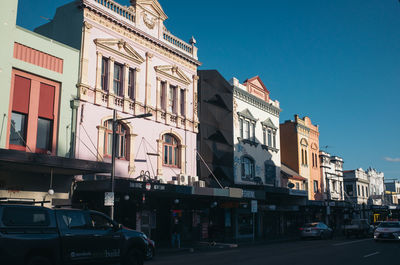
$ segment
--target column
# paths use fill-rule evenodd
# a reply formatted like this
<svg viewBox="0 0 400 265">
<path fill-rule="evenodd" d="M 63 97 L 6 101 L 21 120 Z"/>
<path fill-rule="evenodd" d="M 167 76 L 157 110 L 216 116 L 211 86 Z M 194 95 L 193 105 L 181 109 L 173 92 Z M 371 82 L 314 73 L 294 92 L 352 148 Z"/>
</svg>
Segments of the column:
<svg viewBox="0 0 400 265">
<path fill-rule="evenodd" d="M 106 127 L 102 126 L 104 125 L 100 125 L 96 127 L 98 130 L 97 148 L 97 161 L 103 161 L 104 149 L 104 143 Z"/>
<path fill-rule="evenodd" d="M 90 31 L 93 26 L 87 22 L 85 21 L 83 24 L 83 30 L 82 28 L 83 33 L 81 50 L 80 61 L 81 69 L 79 75 L 79 93 L 80 99 L 85 100 L 85 102 L 88 98 L 87 91 L 89 89 L 88 78 L 88 69 L 89 47 Z"/>
<path fill-rule="evenodd" d="M 156 80 L 156 121 L 161 121 L 161 92 L 162 94 L 161 87 L 161 78 L 157 77 Z"/>
<path fill-rule="evenodd" d="M 176 92 L 175 90 L 176 95 L 176 99 L 177 99 L 175 103 L 176 105 L 176 111 L 178 118 L 181 114 L 181 103 L 180 105 L 181 99 L 181 94 L 180 92 L 181 88 L 180 86 L 176 86 Z"/>
<path fill-rule="evenodd" d="M 128 166 L 129 175 L 131 175 L 135 173 L 135 169 L 134 156 L 134 143 L 135 139 L 137 136 L 137 134 L 132 134 L 132 133 L 128 135 L 129 139 L 129 168 Z"/>
<path fill-rule="evenodd" d="M 102 104 L 102 93 L 103 95 L 101 84 L 102 63 L 103 54 L 100 52 L 98 51 L 96 52 L 97 56 L 97 60 L 96 75 L 95 94 L 95 104 L 99 104 L 98 105 Z M 82 100 L 82 95 L 81 98 Z"/>
<path fill-rule="evenodd" d="M 198 82 L 199 76 L 195 75 L 193 75 L 193 130 L 194 132 L 198 132 L 198 122 L 199 124 L 198 115 Z"/>
<path fill-rule="evenodd" d="M 134 107 L 135 113 L 133 114 L 140 114 L 140 105 L 142 105 L 142 104 L 139 100 L 139 91 L 140 89 L 139 74 L 141 70 L 140 68 L 136 68 L 135 71 L 135 93 L 134 100 L 135 98 Z"/>
<path fill-rule="evenodd" d="M 153 54 L 152 54 L 148 52 L 146 54 L 146 72 L 145 91 L 145 103 L 144 101 L 145 106 L 151 106 L 151 92 L 150 67 L 151 58 L 153 57 Z"/>
<path fill-rule="evenodd" d="M 157 146 L 158 154 L 159 154 L 157 158 L 157 176 L 162 176 L 163 174 L 162 166 L 163 166 L 162 162 L 163 156 L 163 140 L 159 139 L 157 139 Z"/>
<path fill-rule="evenodd" d="M 170 124 L 170 119 L 171 113 L 169 111 L 169 91 L 170 83 L 167 81 L 166 80 L 165 89 L 164 105 L 165 107 L 165 122 L 166 124 Z"/>
<path fill-rule="evenodd" d="M 113 85 L 114 73 L 114 65 L 115 59 L 112 57 L 109 58 L 109 62 L 108 81 L 108 92 L 109 90 L 108 99 L 108 107 L 110 108 L 114 108 L 114 96 L 115 94 Z"/>
<path fill-rule="evenodd" d="M 130 112 L 129 107 L 130 102 L 128 89 L 129 83 L 129 72 L 130 68 L 129 64 L 124 64 L 123 71 L 123 88 L 124 92 L 123 93 L 123 111 L 127 113 Z"/>
<path fill-rule="evenodd" d="M 181 156 L 180 163 L 180 174 L 186 174 L 186 156 L 185 152 L 186 148 L 186 145 L 180 145 L 179 147 L 179 151 Z"/>
</svg>

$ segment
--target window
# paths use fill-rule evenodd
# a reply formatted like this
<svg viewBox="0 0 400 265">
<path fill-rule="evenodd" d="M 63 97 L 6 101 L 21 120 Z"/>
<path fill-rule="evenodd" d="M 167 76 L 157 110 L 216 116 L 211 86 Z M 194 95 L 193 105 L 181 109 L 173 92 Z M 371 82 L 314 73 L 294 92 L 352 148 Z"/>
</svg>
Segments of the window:
<svg viewBox="0 0 400 265">
<path fill-rule="evenodd" d="M 307 152 L 307 150 L 305 150 L 304 153 L 305 161 L 305 165 L 308 165 Z"/>
<path fill-rule="evenodd" d="M 27 116 L 28 115 L 15 112 L 12 112 L 11 122 L 10 133 L 10 145 L 25 146 L 26 144 L 26 132 Z"/>
<path fill-rule="evenodd" d="M 251 137 L 253 138 L 251 138 L 254 143 L 255 141 L 255 125 L 253 122 L 252 127 L 252 132 Z"/>
<path fill-rule="evenodd" d="M 63 221 L 65 226 L 69 229 L 85 229 L 89 228 L 89 226 L 86 220 L 86 218 L 84 212 L 80 211 L 64 211 L 63 213 L 62 211 L 61 217 Z"/>
<path fill-rule="evenodd" d="M 91 215 L 90 213 L 90 223 L 92 228 L 98 230 L 107 230 L 113 228 L 114 226 L 113 222 L 109 219 L 101 215 L 92 213 Z"/>
<path fill-rule="evenodd" d="M 297 182 L 295 183 L 296 189 L 297 190 L 301 189 L 299 187 L 299 183 Z"/>
<path fill-rule="evenodd" d="M 103 57 L 102 60 L 101 78 L 101 86 L 102 90 L 107 91 L 108 91 L 108 71 L 109 63 L 107 58 Z"/>
<path fill-rule="evenodd" d="M 249 121 L 245 121 L 244 124 L 244 137 L 245 139 L 249 139 L 250 137 L 250 130 L 249 132 L 250 128 L 250 124 Z"/>
<path fill-rule="evenodd" d="M 265 175 L 265 183 L 267 184 L 274 185 L 275 183 L 276 177 L 277 179 L 276 172 L 276 167 L 273 161 L 272 160 L 268 160 L 264 163 L 265 169 L 264 171 Z"/>
<path fill-rule="evenodd" d="M 368 194 L 368 188 L 366 188 L 366 197 L 370 196 Z"/>
<path fill-rule="evenodd" d="M 161 82 L 161 106 L 162 110 L 166 111 L 166 103 L 167 87 L 167 83 L 165 82 Z"/>
<path fill-rule="evenodd" d="M 186 90 L 182 89 L 180 91 L 180 106 L 181 116 L 185 116 L 186 112 L 186 106 L 185 91 Z"/>
<path fill-rule="evenodd" d="M 268 129 L 268 146 L 271 147 L 272 145 L 272 131 Z"/>
<path fill-rule="evenodd" d="M 114 63 L 114 73 L 113 82 L 114 94 L 121 97 L 123 96 L 123 66 L 117 63 Z"/>
<path fill-rule="evenodd" d="M 302 154 L 301 152 L 302 165 L 306 164 L 304 162 L 304 150 L 303 149 L 301 150 Z"/>
<path fill-rule="evenodd" d="M 253 180 L 254 178 L 254 163 L 253 159 L 252 159 L 248 157 L 243 157 L 242 160 L 242 179 L 245 180 Z"/>
<path fill-rule="evenodd" d="M 52 120 L 45 119 L 39 117 L 38 119 L 37 132 L 37 140 L 36 147 L 39 149 L 47 151 L 51 151 L 52 133 Z"/>
<path fill-rule="evenodd" d="M 365 195 L 364 191 L 365 189 L 364 185 L 363 187 L 362 185 L 362 194 L 363 198 Z"/>
<path fill-rule="evenodd" d="M 168 111 L 172 113 L 176 113 L 176 87 L 171 85 L 170 85 L 168 93 Z"/>
<path fill-rule="evenodd" d="M 314 180 L 313 184 L 314 182 L 314 193 L 318 193 L 318 181 Z"/>
<path fill-rule="evenodd" d="M 274 132 L 273 135 L 273 147 L 276 148 L 276 132 Z"/>
<path fill-rule="evenodd" d="M 266 130 L 267 129 L 263 128 L 263 144 L 266 145 Z"/>
<path fill-rule="evenodd" d="M 52 152 L 56 146 L 57 125 L 58 115 L 58 102 L 59 84 L 49 80 L 27 73 L 16 70 L 13 70 L 12 105 L 9 122 L 9 148 L 24 151 L 28 149 L 30 152 L 43 153 Z"/>
<path fill-rule="evenodd" d="M 45 209 L 37 208 L 13 207 L 6 207 L 3 212 L 2 222 L 7 226 L 49 226 L 49 217 Z"/>
<path fill-rule="evenodd" d="M 177 139 L 173 136 L 169 134 L 167 134 L 163 136 L 163 164 L 166 166 L 179 167 L 179 150 L 178 143 Z"/>
<path fill-rule="evenodd" d="M 346 192 L 349 196 L 353 196 L 353 185 L 346 185 Z"/>
<path fill-rule="evenodd" d="M 136 70 L 131 68 L 129 69 L 128 80 L 128 97 L 133 100 L 135 100 L 135 78 Z"/>
<path fill-rule="evenodd" d="M 358 194 L 356 195 L 360 196 L 361 195 L 360 190 L 360 186 L 358 184 Z"/>
<path fill-rule="evenodd" d="M 127 131 L 124 126 L 120 123 L 119 123 L 116 128 L 116 149 L 115 154 L 117 158 L 122 159 L 127 159 Z M 104 152 L 106 156 L 112 156 L 112 140 L 113 142 L 112 135 L 113 131 L 112 124 L 112 120 L 110 120 L 105 122 L 106 131 L 105 134 L 105 148 Z"/>
<path fill-rule="evenodd" d="M 318 167 L 318 157 L 316 153 L 315 156 L 315 167 Z"/>
<path fill-rule="evenodd" d="M 240 138 L 244 139 L 243 138 L 243 119 L 239 119 L 240 134 Z"/>
</svg>

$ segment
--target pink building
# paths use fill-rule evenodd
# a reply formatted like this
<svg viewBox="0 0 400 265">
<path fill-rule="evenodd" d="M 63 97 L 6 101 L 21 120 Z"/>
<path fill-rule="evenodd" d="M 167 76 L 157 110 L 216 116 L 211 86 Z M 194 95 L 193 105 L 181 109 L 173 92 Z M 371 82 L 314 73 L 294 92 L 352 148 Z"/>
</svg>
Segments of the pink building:
<svg viewBox="0 0 400 265">
<path fill-rule="evenodd" d="M 163 23 L 167 17 L 157 0 L 141 0 L 131 1 L 131 7 L 123 6 L 112 0 L 81 0 L 82 10 L 74 2 L 59 8 L 53 21 L 35 30 L 44 34 L 56 35 L 61 40 L 80 49 L 81 53 L 80 75 L 78 84 L 80 103 L 77 114 L 76 158 L 109 162 L 111 158 L 112 114 L 115 108 L 118 112 L 118 119 L 146 113 L 153 113 L 152 118 L 127 120 L 118 124 L 116 177 L 140 179 L 141 172 L 149 171 L 150 177 L 164 183 L 187 184 L 192 178 L 187 176 L 196 176 L 196 135 L 198 131 L 197 102 L 197 68 L 200 64 L 197 58 L 197 51 L 193 37 L 189 44 L 172 35 L 166 28 Z M 78 27 L 67 38 L 65 32 L 71 31 L 74 26 Z"/>
</svg>

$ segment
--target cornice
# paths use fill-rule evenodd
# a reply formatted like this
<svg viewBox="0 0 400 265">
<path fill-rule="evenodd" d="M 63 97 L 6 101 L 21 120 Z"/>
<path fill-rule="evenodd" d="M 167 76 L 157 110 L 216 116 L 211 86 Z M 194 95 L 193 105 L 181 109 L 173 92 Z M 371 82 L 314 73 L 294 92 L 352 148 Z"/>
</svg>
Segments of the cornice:
<svg viewBox="0 0 400 265">
<path fill-rule="evenodd" d="M 248 92 L 234 86 L 233 85 L 233 89 L 234 97 L 235 97 L 251 105 L 269 113 L 277 117 L 279 117 L 281 110 L 281 109 L 276 107 L 271 104 L 268 103 L 249 93 Z"/>
<path fill-rule="evenodd" d="M 175 48 L 171 47 L 160 40 L 148 34 L 141 30 L 136 28 L 124 21 L 122 21 L 115 16 L 105 12 L 101 9 L 93 5 L 88 0 L 82 0 L 82 7 L 87 9 L 90 11 L 97 13 L 97 14 L 106 18 L 117 25 L 122 27 L 139 36 L 144 39 L 153 43 L 160 47 L 161 47 L 193 64 L 197 66 L 203 65 L 201 62 L 187 55 L 180 51 Z"/>
</svg>

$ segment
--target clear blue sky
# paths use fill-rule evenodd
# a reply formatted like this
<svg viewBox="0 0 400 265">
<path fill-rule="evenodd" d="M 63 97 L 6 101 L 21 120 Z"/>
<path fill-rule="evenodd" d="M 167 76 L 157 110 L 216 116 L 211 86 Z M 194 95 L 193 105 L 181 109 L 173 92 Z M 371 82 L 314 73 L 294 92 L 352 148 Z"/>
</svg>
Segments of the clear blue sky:
<svg viewBox="0 0 400 265">
<path fill-rule="evenodd" d="M 400 4 L 398 0 L 305 0 L 301 1 L 295 0 L 217 0 L 188 1 L 178 0 L 159 0 L 169 18 L 165 24 L 172 33 L 184 40 L 189 40 L 192 35 L 196 38 L 199 49 L 199 59 L 203 64 L 202 69 L 217 69 L 228 81 L 233 75 L 243 82 L 247 78 L 259 75 L 271 93 L 271 97 L 280 101 L 282 110 L 281 122 L 293 118 L 293 114 L 308 115 L 320 128 L 320 147 L 329 146 L 327 151 L 344 158 L 345 169 L 366 168 L 371 166 L 385 173 L 385 179 L 400 177 Z M 55 8 L 72 0 L 20 0 L 18 24 L 31 30 L 47 21 L 39 16 L 52 18 L 55 12 Z M 129 0 L 118 0 L 119 3 L 127 5 Z"/>
</svg>

